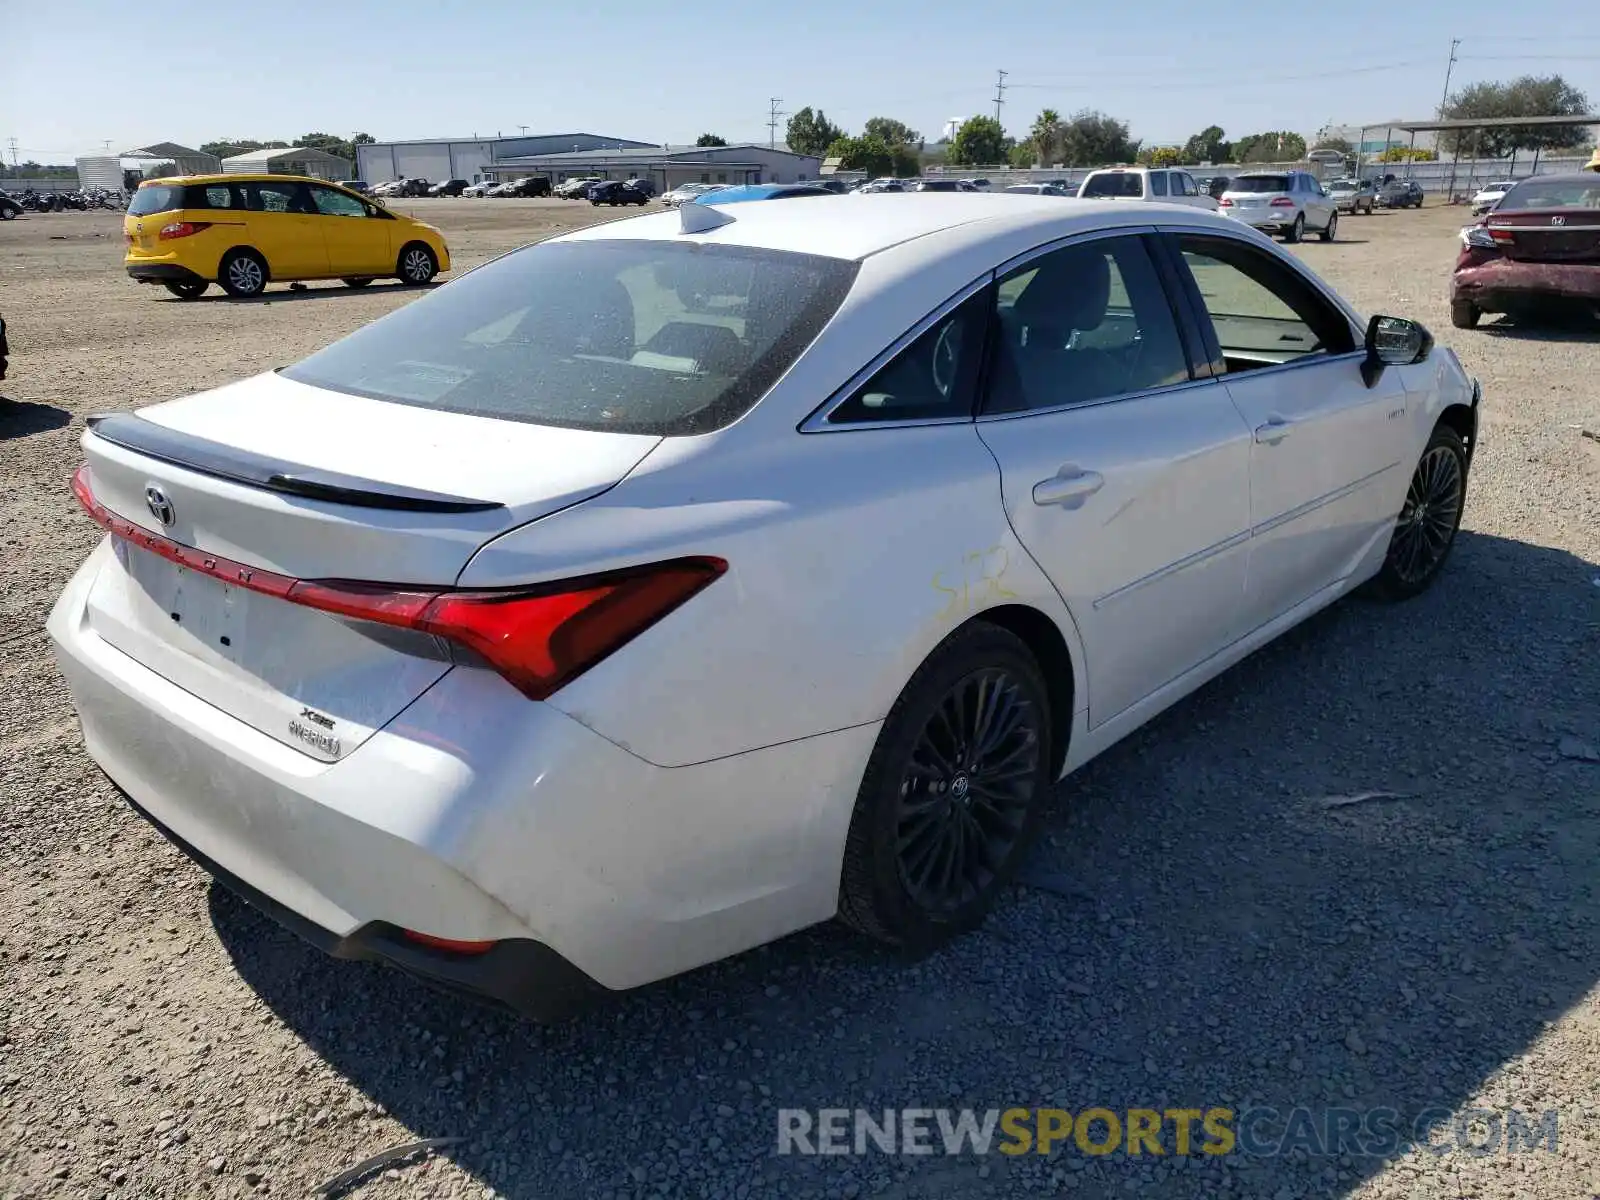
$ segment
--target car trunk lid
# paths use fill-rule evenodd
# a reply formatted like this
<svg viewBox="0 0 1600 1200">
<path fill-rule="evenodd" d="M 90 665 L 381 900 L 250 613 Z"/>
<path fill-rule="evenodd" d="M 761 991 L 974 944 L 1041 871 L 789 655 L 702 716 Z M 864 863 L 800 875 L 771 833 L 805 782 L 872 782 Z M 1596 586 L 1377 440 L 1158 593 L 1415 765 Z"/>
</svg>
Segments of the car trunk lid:
<svg viewBox="0 0 1600 1200">
<path fill-rule="evenodd" d="M 165 405 L 94 421 L 83 440 L 87 461 L 83 484 L 115 534 L 115 564 L 101 571 L 90 592 L 86 620 L 101 638 L 163 677 L 277 740 L 326 763 L 344 757 L 450 669 L 452 651 L 436 637 L 331 615 L 284 598 L 293 580 L 359 579 L 424 590 L 450 588 L 476 549 L 496 535 L 594 496 L 617 483 L 661 440 L 657 437 L 569 430 L 412 407 L 332 392 L 269 375 Z"/>
<path fill-rule="evenodd" d="M 1531 262 L 1600 263 L 1600 210 L 1579 207 L 1508 212 L 1498 209 L 1486 223 L 1491 236 L 1503 254 L 1514 260 Z"/>
</svg>

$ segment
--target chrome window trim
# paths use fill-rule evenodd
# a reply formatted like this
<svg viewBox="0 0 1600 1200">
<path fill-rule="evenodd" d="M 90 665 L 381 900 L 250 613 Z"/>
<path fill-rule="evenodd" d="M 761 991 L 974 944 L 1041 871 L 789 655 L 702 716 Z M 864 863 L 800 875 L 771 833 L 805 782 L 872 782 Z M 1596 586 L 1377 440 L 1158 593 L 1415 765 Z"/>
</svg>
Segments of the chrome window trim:
<svg viewBox="0 0 1600 1200">
<path fill-rule="evenodd" d="M 801 434 L 848 432 L 852 431 L 972 423 L 972 413 L 950 417 L 894 419 L 830 424 L 829 419 L 834 411 L 847 401 L 879 371 L 933 326 L 993 281 L 995 273 L 991 271 L 961 289 L 920 320 L 876 356 L 819 406 L 797 427 Z"/>
<path fill-rule="evenodd" d="M 1034 408 L 1002 413 L 982 413 L 976 420 L 980 424 L 1043 416 L 1160 396 L 1213 384 L 1218 384 L 1224 379 L 1223 375 L 1182 381 L 1178 383 L 1081 401 L 1069 402 L 1044 408 Z"/>
<path fill-rule="evenodd" d="M 1083 232 L 1063 236 L 1012 257 L 995 268 L 993 276 L 996 282 L 1032 260 L 1068 246 L 1116 237 L 1149 235 L 1158 232 L 1158 227 L 1148 224 L 1132 224 Z"/>
</svg>

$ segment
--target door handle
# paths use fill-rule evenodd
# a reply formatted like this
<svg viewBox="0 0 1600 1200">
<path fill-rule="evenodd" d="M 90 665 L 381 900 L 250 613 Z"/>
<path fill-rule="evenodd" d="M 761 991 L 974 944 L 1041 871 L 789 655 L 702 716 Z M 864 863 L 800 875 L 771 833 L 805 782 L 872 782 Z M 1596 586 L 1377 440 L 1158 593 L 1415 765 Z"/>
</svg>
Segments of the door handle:
<svg viewBox="0 0 1600 1200">
<path fill-rule="evenodd" d="M 1032 493 L 1035 504 L 1043 506 L 1058 505 L 1068 508 L 1076 508 L 1090 496 L 1102 488 L 1105 482 L 1103 476 L 1096 472 L 1063 468 L 1071 473 L 1057 475 L 1037 483 Z"/>
<path fill-rule="evenodd" d="M 1276 445 L 1288 437 L 1293 423 L 1275 414 L 1269 417 L 1266 423 L 1255 428 L 1254 433 L 1254 439 L 1257 444 Z"/>
</svg>

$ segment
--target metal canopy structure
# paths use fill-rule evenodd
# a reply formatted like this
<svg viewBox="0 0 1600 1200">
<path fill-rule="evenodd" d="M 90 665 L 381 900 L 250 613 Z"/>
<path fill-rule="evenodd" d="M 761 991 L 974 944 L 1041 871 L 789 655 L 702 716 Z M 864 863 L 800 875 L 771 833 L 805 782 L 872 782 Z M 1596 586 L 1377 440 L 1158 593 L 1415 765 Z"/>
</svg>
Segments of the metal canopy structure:
<svg viewBox="0 0 1600 1200">
<path fill-rule="evenodd" d="M 1395 121 L 1380 127 L 1400 130 L 1407 133 L 1429 132 L 1522 126 L 1543 126 L 1548 127 L 1600 125 L 1600 114 L 1586 114 L 1575 116 L 1520 117 L 1407 121 Z M 1381 126 L 1370 125 L 1365 128 L 1377 128 Z"/>
<path fill-rule="evenodd" d="M 1495 128 L 1525 127 L 1546 128 L 1600 126 L 1600 113 L 1562 116 L 1464 118 L 1421 120 L 1396 120 L 1382 124 L 1362 126 L 1361 141 L 1369 129 L 1384 128 L 1389 131 L 1399 130 L 1410 134 L 1410 148 L 1414 151 L 1417 132 L 1478 131 Z M 1454 195 L 1456 182 L 1456 165 L 1459 161 L 1461 148 L 1458 140 L 1452 163 L 1448 194 Z M 1477 155 L 1474 149 L 1473 163 L 1469 173 L 1467 187 L 1471 191 Z M 1534 148 L 1533 171 L 1537 173 L 1540 149 Z M 1410 178 L 1413 159 L 1407 158 L 1406 177 Z M 1357 175 L 1361 169 L 1361 157 L 1357 154 Z M 1512 165 L 1514 169 L 1515 156 L 1513 152 Z"/>
<path fill-rule="evenodd" d="M 203 174 L 216 172 L 220 167 L 220 159 L 216 156 L 171 142 L 163 142 L 121 152 L 119 157 L 144 162 L 174 162 L 177 175 Z"/>
</svg>

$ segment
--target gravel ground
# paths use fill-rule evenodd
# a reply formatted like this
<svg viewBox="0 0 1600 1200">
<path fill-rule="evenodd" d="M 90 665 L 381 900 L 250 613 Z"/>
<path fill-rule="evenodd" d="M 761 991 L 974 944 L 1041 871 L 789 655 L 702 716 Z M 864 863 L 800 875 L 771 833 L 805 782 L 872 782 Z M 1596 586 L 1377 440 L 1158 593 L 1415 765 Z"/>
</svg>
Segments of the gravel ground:
<svg viewBox="0 0 1600 1200">
<path fill-rule="evenodd" d="M 1600 741 L 1600 446 L 1576 428 L 1600 429 L 1600 341 L 1592 331 L 1450 330 L 1442 300 L 1461 210 L 1433 209 L 1346 219 L 1344 242 L 1296 249 L 1364 309 L 1420 317 L 1485 382 L 1485 421 L 1458 552 L 1436 589 L 1405 607 L 1341 603 L 1226 675 L 1067 782 L 1025 882 L 983 931 L 909 964 L 827 926 L 621 999 L 571 1024 L 543 1029 L 441 997 L 389 971 L 325 959 L 220 890 L 121 805 L 90 764 L 40 627 L 53 597 L 96 538 L 66 490 L 84 414 L 163 399 L 285 362 L 408 300 L 400 287 L 271 294 L 266 302 L 181 304 L 123 278 L 116 216 L 70 213 L 0 225 L 0 290 L 15 352 L 0 435 L 5 520 L 0 546 L 0 1197 L 300 1196 L 373 1153 L 417 1138 L 460 1138 L 437 1157 L 392 1168 L 353 1188 L 365 1197 L 796 1196 L 1592 1197 L 1600 1193 L 1600 764 L 1583 759 Z M 1364 1108 L 1560 1110 L 1557 1152 L 1485 1155 L 1087 1156 L 777 1156 L 777 1107 Z M 419 201 L 447 232 L 462 266 L 602 213 L 561 202 Z M 1322 798 L 1377 791 L 1398 795 L 1332 808 Z"/>
</svg>

